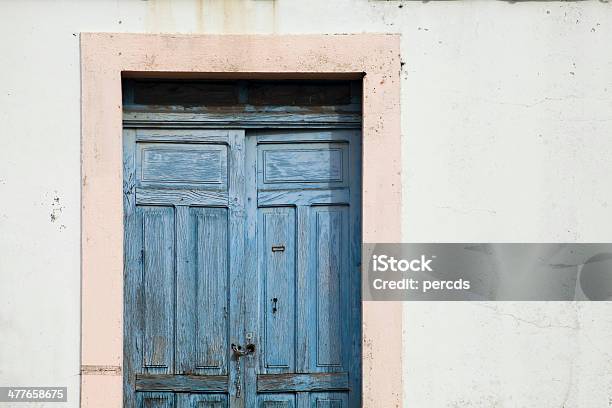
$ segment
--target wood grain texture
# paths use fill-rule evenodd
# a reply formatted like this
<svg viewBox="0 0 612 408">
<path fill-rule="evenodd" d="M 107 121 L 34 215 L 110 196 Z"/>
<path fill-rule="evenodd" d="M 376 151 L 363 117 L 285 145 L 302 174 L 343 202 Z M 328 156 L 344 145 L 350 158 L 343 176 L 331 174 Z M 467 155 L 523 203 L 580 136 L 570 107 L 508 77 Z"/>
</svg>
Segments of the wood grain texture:
<svg viewBox="0 0 612 408">
<path fill-rule="evenodd" d="M 290 343 L 293 348 L 295 369 L 270 368 L 266 357 L 261 359 L 257 379 L 257 392 L 274 393 L 297 392 L 295 402 L 299 408 L 319 406 L 358 407 L 361 403 L 360 391 L 361 379 L 360 295 L 357 291 L 360 284 L 360 155 L 359 131 L 277 131 L 257 131 L 257 200 L 260 215 L 257 226 L 259 246 L 257 253 L 260 260 L 260 280 L 272 269 L 266 258 L 274 255 L 270 250 L 269 229 L 282 242 L 286 241 L 283 229 L 269 227 L 261 214 L 279 214 L 292 213 L 294 230 L 295 252 L 291 256 L 295 261 L 294 270 L 279 276 L 275 286 L 294 285 L 295 294 L 294 325 L 295 338 Z M 265 332 L 264 346 L 267 352 L 269 338 L 274 338 L 275 353 L 285 354 L 289 328 L 285 328 L 282 334 L 270 336 Z M 266 182 L 265 152 L 281 153 L 282 159 L 274 161 L 272 183 Z M 296 159 L 295 155 L 307 150 L 328 152 L 333 150 L 341 152 L 340 156 L 322 155 L 311 161 Z M 271 297 L 262 292 L 260 308 L 265 323 L 268 319 Z M 305 164 L 308 170 L 295 171 L 295 165 Z M 320 174 L 332 175 L 325 182 L 320 181 Z M 329 179 L 335 179 L 342 187 L 335 187 Z M 340 390 L 347 392 L 333 393 Z"/>
<path fill-rule="evenodd" d="M 306 206 L 319 205 L 346 204 L 350 204 L 350 193 L 349 189 L 338 189 L 324 190 L 315 189 L 311 190 L 284 190 L 262 191 L 258 192 L 258 202 L 260 206 Z"/>
<path fill-rule="evenodd" d="M 349 405 L 348 397 L 346 393 L 340 393 L 328 392 L 326 393 L 321 393 L 311 394 L 311 398 L 310 407 L 315 408 L 343 408 L 357 406 L 355 405 Z"/>
<path fill-rule="evenodd" d="M 222 145 L 196 144 L 138 143 L 138 164 L 139 168 L 138 179 L 140 185 L 171 184 L 181 183 L 192 184 L 224 185 L 227 181 L 227 147 Z"/>
<path fill-rule="evenodd" d="M 297 408 L 311 408 L 310 399 L 310 393 L 308 392 L 297 392 L 296 395 L 297 404 Z"/>
<path fill-rule="evenodd" d="M 228 387 L 228 377 L 220 375 L 207 376 L 203 375 L 184 375 L 162 374 L 155 375 L 137 374 L 135 383 L 137 391 L 161 391 L 184 392 L 226 392 Z"/>
<path fill-rule="evenodd" d="M 349 81 L 228 81 L 144 80 L 123 80 L 124 102 L 124 127 L 213 127 L 217 128 L 228 127 L 240 128 L 257 127 L 283 127 L 328 126 L 358 127 L 361 122 L 361 87 Z"/>
<path fill-rule="evenodd" d="M 229 135 L 230 131 L 221 129 L 171 129 L 139 128 L 134 129 L 137 142 L 145 142 L 190 143 L 203 143 L 229 145 Z"/>
<path fill-rule="evenodd" d="M 286 182 L 284 183 L 306 182 L 310 183 L 323 182 L 341 182 L 344 176 L 343 167 L 343 154 L 342 149 L 325 146 L 325 148 L 311 145 L 307 147 L 296 146 L 290 149 L 263 150 L 263 184 Z"/>
<path fill-rule="evenodd" d="M 228 393 L 230 389 L 229 338 L 232 323 L 238 326 L 241 309 L 235 309 L 236 318 L 230 320 L 230 298 L 240 299 L 241 285 L 230 291 L 230 259 L 234 262 L 233 275 L 239 279 L 242 268 L 240 247 L 231 247 L 235 254 L 230 254 L 230 242 L 239 243 L 243 238 L 244 212 L 241 208 L 243 199 L 244 131 L 194 131 L 198 139 L 185 144 L 186 132 L 174 130 L 148 136 L 157 138 L 160 143 L 138 143 L 136 131 L 127 129 L 124 133 L 124 204 L 126 217 L 125 242 L 126 267 L 125 310 L 129 312 L 125 320 L 125 364 L 128 369 L 124 377 L 124 404 L 127 408 L 173 404 L 217 407 L 229 405 L 227 394 L 221 398 L 196 398 L 168 397 L 172 393 L 150 394 L 143 391 L 160 391 L 210 393 Z M 167 188 L 172 182 L 167 179 L 155 180 L 160 187 L 138 187 L 138 177 L 147 161 L 138 159 L 138 151 L 162 144 L 164 150 L 189 156 L 190 152 L 227 152 L 223 160 L 215 164 L 223 167 L 223 181 L 226 191 L 196 190 L 179 183 Z M 203 163 L 192 164 L 162 157 L 157 159 L 154 174 L 188 175 L 181 180 L 195 185 L 212 181 L 202 170 Z M 178 165 L 191 169 L 176 171 L 162 167 Z M 234 165 L 231 171 L 226 167 L 230 158 Z M 192 160 L 207 161 L 207 157 L 198 156 Z M 220 138 L 211 146 L 209 138 Z M 148 184 L 152 177 L 145 177 Z M 175 131 L 178 139 L 172 139 Z"/>
<path fill-rule="evenodd" d="M 140 301 L 127 300 L 139 318 L 133 319 L 130 337 L 137 333 L 138 339 L 128 339 L 134 364 L 126 379 L 127 400 L 134 401 L 145 391 L 178 392 L 173 403 L 178 405 L 227 406 L 309 406 L 316 403 L 312 396 L 342 390 L 341 398 L 322 400 L 321 404 L 346 406 L 360 401 L 360 397 L 349 390 L 360 383 L 360 361 L 350 361 L 360 354 L 360 320 L 359 295 L 351 292 L 359 281 L 359 237 L 352 241 L 348 234 L 360 231 L 358 196 L 354 192 L 359 182 L 359 141 L 357 132 L 338 131 L 338 139 L 333 138 L 334 131 L 300 131 L 291 137 L 274 138 L 274 131 L 259 132 L 247 138 L 244 131 L 211 131 L 198 137 L 220 137 L 219 142 L 185 141 L 186 130 L 162 130 L 147 135 L 157 141 L 137 142 L 138 131 L 125 130 L 131 137 L 131 146 L 126 147 L 125 204 L 136 212 L 136 225 L 126 237 L 126 254 L 133 251 L 137 257 L 130 268 L 142 269 L 141 277 L 129 281 L 143 288 Z M 160 187 L 140 187 L 138 178 L 134 176 L 146 162 L 137 158 L 138 149 L 158 145 L 165 150 L 189 156 L 189 149 L 196 151 L 226 151 L 226 190 L 195 189 L 187 185 L 211 180 L 194 166 L 194 171 L 167 172 L 185 176 L 178 184 L 165 177 L 155 181 Z M 241 378 L 237 376 L 236 362 L 228 347 L 233 344 L 255 343 L 257 357 L 241 358 Z M 158 175 L 171 163 L 162 156 L 155 168 Z M 280 155 L 267 164 L 264 151 Z M 139 350 L 143 350 L 144 361 L 138 362 Z M 241 397 L 237 396 L 237 380 L 241 385 Z M 272 177 L 265 180 L 265 165 Z M 177 141 L 172 141 L 172 132 L 177 132 Z M 218 391 L 222 399 L 211 399 Z M 192 393 L 202 394 L 202 398 L 191 397 Z"/>
<path fill-rule="evenodd" d="M 296 371 L 302 373 L 310 371 L 310 360 L 311 356 L 310 345 L 314 339 L 309 335 L 310 329 L 309 323 L 311 311 L 310 303 L 313 298 L 314 288 L 314 284 L 310 270 L 311 259 L 310 258 L 310 249 L 315 237 L 311 237 L 310 230 L 310 225 L 311 209 L 309 205 L 299 204 L 296 209 L 297 213 L 297 241 L 296 298 L 296 319 L 297 323 L 296 332 Z"/>
<path fill-rule="evenodd" d="M 193 267 L 193 258 L 191 237 L 192 221 L 190 215 L 190 207 L 185 205 L 176 206 L 176 231 L 177 241 L 176 264 L 176 330 L 175 369 L 174 374 L 188 374 L 195 373 L 193 361 L 194 361 L 194 313 L 196 309 L 194 292 L 195 282 Z"/>
<path fill-rule="evenodd" d="M 261 209 L 258 224 L 260 246 L 259 251 L 259 265 L 263 291 L 261 300 L 264 336 L 265 341 L 262 349 L 265 372 L 288 372 L 294 370 L 295 342 L 295 209 L 288 207 L 268 208 Z M 273 251 L 272 247 L 283 247 L 284 251 Z"/>
<path fill-rule="evenodd" d="M 258 159 L 258 186 L 261 190 L 282 189 L 327 189 L 348 187 L 349 178 L 348 169 L 349 164 L 348 149 L 348 143 L 306 143 L 297 141 L 293 143 L 271 144 L 260 144 Z"/>
<path fill-rule="evenodd" d="M 312 259 L 315 264 L 316 294 L 316 313 L 314 317 L 316 330 L 316 340 L 315 359 L 317 367 L 342 367 L 342 354 L 343 346 L 348 338 L 346 331 L 341 324 L 349 319 L 344 303 L 343 292 L 347 290 L 347 284 L 346 275 L 343 270 L 348 259 L 347 230 L 347 207 L 316 207 L 313 213 L 313 228 L 316 238 L 316 251 Z"/>
<path fill-rule="evenodd" d="M 228 299 L 230 295 L 228 284 L 229 275 L 228 218 L 228 211 L 224 208 L 191 208 L 193 250 L 192 255 L 195 269 L 195 308 L 192 314 L 195 321 L 195 332 L 192 339 L 195 343 L 194 368 L 212 374 L 226 374 L 228 370 L 227 355 L 229 340 L 228 336 L 229 324 L 229 304 Z"/>
<path fill-rule="evenodd" d="M 180 393 L 175 396 L 179 408 L 228 408 L 228 402 L 227 395 L 222 394 Z"/>
<path fill-rule="evenodd" d="M 264 333 L 261 322 L 260 298 L 261 282 L 258 264 L 258 223 L 248 221 L 246 225 L 245 242 L 245 251 L 246 267 L 244 273 L 246 286 L 252 288 L 244 292 L 245 303 L 252 306 L 245 309 L 245 336 L 250 336 L 250 342 L 256 345 L 258 349 L 255 356 L 243 360 L 245 370 L 244 375 L 245 407 L 259 407 L 260 403 L 256 388 L 256 376 L 264 365 L 262 356 L 264 355 L 261 350 L 265 340 Z M 257 220 L 258 216 L 256 166 L 257 168 L 257 139 L 255 135 L 247 133 L 245 141 L 245 159 L 246 163 L 245 170 L 245 214 L 247 220 Z"/>
<path fill-rule="evenodd" d="M 228 196 L 227 192 L 219 191 L 213 191 L 190 189 L 174 189 L 152 188 L 137 188 L 135 190 L 136 204 L 141 205 L 180 205 L 203 206 L 228 206 Z"/>
<path fill-rule="evenodd" d="M 245 182 L 245 130 L 232 130 L 229 135 L 230 154 L 229 159 L 230 164 L 229 171 L 229 246 L 229 317 L 230 321 L 229 336 L 230 343 L 241 345 L 246 345 L 246 335 L 245 330 L 247 314 L 247 309 L 253 305 L 247 305 L 245 294 L 247 285 L 245 273 L 246 266 L 245 251 L 245 239 L 247 223 L 245 212 L 246 191 Z M 230 379 L 229 390 L 229 405 L 233 408 L 245 408 L 245 396 L 237 394 L 237 384 L 244 388 L 244 375 L 238 376 L 236 365 L 232 364 L 229 374 Z M 227 345 L 227 353 L 230 353 L 229 345 Z"/>
<path fill-rule="evenodd" d="M 339 128 L 361 128 L 361 115 L 357 113 L 323 113 L 319 112 L 307 113 L 255 111 L 234 113 L 230 117 L 227 113 L 211 112 L 200 113 L 188 112 L 124 112 L 123 117 L 124 127 L 129 128 L 147 127 L 154 128 L 188 128 L 201 129 L 212 128 L 216 129 L 223 128 L 302 128 L 306 127 Z"/>
<path fill-rule="evenodd" d="M 170 393 L 154 392 L 147 392 L 143 393 L 138 393 L 136 400 L 136 407 L 141 408 L 172 408 L 176 407 L 174 394 Z"/>
<path fill-rule="evenodd" d="M 319 373 L 301 374 L 297 373 L 283 374 L 262 374 L 257 376 L 257 388 L 259 392 L 311 392 L 337 390 L 348 390 L 349 386 L 348 373 L 345 372 L 341 373 Z"/>
<path fill-rule="evenodd" d="M 291 394 L 284 394 L 277 393 L 273 394 L 259 394 L 257 397 L 257 408 L 296 408 L 296 399 L 295 395 Z"/>
<path fill-rule="evenodd" d="M 319 129 L 315 130 L 303 128 L 299 129 L 263 131 L 257 133 L 257 141 L 259 145 L 285 143 L 315 143 L 319 142 L 338 143 L 349 143 L 360 150 L 360 143 L 351 143 L 359 138 L 359 132 L 354 130 L 344 129 Z"/>
<path fill-rule="evenodd" d="M 173 370 L 174 362 L 174 294 L 175 286 L 174 277 L 175 271 L 174 236 L 174 209 L 167 207 L 138 207 L 137 211 L 142 221 L 143 251 L 143 277 L 142 292 L 143 302 L 141 310 L 144 325 L 143 342 L 143 358 L 142 365 L 150 372 L 161 372 L 168 373 Z"/>
</svg>

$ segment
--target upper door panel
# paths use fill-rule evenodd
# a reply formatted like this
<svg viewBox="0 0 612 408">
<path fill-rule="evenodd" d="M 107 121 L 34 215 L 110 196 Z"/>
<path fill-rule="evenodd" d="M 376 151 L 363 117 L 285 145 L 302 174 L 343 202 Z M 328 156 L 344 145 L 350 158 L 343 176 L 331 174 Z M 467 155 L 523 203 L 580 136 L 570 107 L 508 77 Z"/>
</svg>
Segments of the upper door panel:
<svg viewBox="0 0 612 408">
<path fill-rule="evenodd" d="M 144 143 L 138 143 L 137 160 L 137 177 L 138 185 L 144 187 L 159 187 L 166 186 L 174 188 L 193 188 L 215 190 L 227 190 L 228 168 L 227 145 L 205 143 L 201 144 L 171 143 Z"/>
<path fill-rule="evenodd" d="M 348 168 L 349 150 L 348 143 L 319 142 L 321 143 L 303 143 L 262 145 L 259 149 L 258 156 L 258 186 L 260 190 L 289 189 L 340 188 L 348 186 L 349 180 Z"/>
</svg>

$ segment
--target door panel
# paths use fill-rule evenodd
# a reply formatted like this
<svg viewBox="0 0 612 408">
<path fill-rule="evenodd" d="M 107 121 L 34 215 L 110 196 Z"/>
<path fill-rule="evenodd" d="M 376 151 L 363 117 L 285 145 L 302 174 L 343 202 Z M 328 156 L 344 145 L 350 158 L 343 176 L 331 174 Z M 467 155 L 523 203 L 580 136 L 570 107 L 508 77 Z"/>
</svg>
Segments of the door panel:
<svg viewBox="0 0 612 408">
<path fill-rule="evenodd" d="M 227 208 L 192 207 L 180 206 L 177 210 L 180 215 L 180 221 L 176 224 L 181 236 L 181 252 L 177 258 L 177 285 L 179 293 L 177 295 L 177 325 L 176 374 L 228 375 L 229 313 L 229 275 L 228 212 Z"/>
<path fill-rule="evenodd" d="M 157 129 L 126 129 L 124 133 L 124 214 L 125 218 L 124 293 L 124 406 L 130 408 L 156 407 L 257 408 L 359 407 L 361 403 L 360 204 L 360 134 L 353 130 L 322 130 L 260 131 L 247 135 L 239 130 Z"/>
<path fill-rule="evenodd" d="M 173 208 L 165 207 L 145 207 L 136 209 L 143 238 L 143 250 L 142 254 L 143 262 L 141 294 L 143 301 L 143 350 L 142 365 L 146 373 L 169 373 L 173 366 L 174 350 L 174 214 Z"/>
<path fill-rule="evenodd" d="M 145 393 L 139 393 L 137 397 L 137 406 L 144 408 L 174 408 L 175 406 L 174 394 L 165 392 L 159 393 L 155 393 L 147 392 Z"/>
<path fill-rule="evenodd" d="M 348 397 L 346 393 L 313 393 L 311 395 L 310 404 L 309 408 L 344 408 L 348 407 Z"/>
<path fill-rule="evenodd" d="M 258 408 L 295 408 L 295 395 L 291 394 L 263 394 L 258 397 Z"/>
<path fill-rule="evenodd" d="M 266 372 L 288 372 L 294 369 L 295 341 L 295 252 L 294 248 L 295 230 L 295 209 L 288 207 L 280 208 L 262 208 L 259 213 L 258 224 L 260 251 L 259 265 L 263 291 L 262 298 L 268 300 L 262 304 L 263 330 L 264 341 L 260 353 Z"/>
<path fill-rule="evenodd" d="M 192 315 L 194 321 L 195 335 L 194 355 L 195 369 L 198 373 L 209 374 L 227 374 L 228 370 L 227 364 L 228 326 L 229 297 L 228 286 L 229 275 L 228 260 L 228 219 L 227 208 L 190 208 L 193 245 L 191 257 L 193 261 L 195 281 L 195 311 Z"/>
<path fill-rule="evenodd" d="M 258 185 L 260 190 L 279 189 L 314 188 L 329 188 L 348 187 L 348 144 L 330 143 L 300 143 L 285 143 L 264 145 L 260 143 L 258 151 Z"/>
<path fill-rule="evenodd" d="M 178 403 L 178 408 L 227 408 L 228 406 L 227 396 L 218 394 L 192 394 L 183 393 L 175 395 Z"/>
<path fill-rule="evenodd" d="M 253 366 L 258 406 L 317 407 L 360 407 L 361 370 L 360 325 L 360 141 L 358 131 L 305 130 L 301 131 L 259 131 L 247 137 L 247 158 L 254 158 L 256 164 L 248 166 L 247 182 L 257 186 L 247 190 L 257 199 L 249 201 L 246 212 L 257 213 L 256 234 L 250 241 L 257 249 L 258 271 L 255 279 L 262 285 L 258 297 L 259 315 L 251 314 L 251 319 L 260 319 L 262 349 L 257 365 Z"/>
<path fill-rule="evenodd" d="M 137 162 L 137 178 L 140 186 L 163 186 L 171 184 L 177 187 L 190 187 L 226 190 L 227 186 L 228 166 L 227 147 L 223 145 L 205 144 L 163 143 L 149 143 L 143 142 L 137 144 L 138 151 Z"/>
<path fill-rule="evenodd" d="M 231 359 L 230 343 L 243 343 L 244 308 L 240 300 L 244 292 L 244 250 L 242 244 L 245 232 L 244 203 L 244 131 L 174 130 L 156 131 L 139 129 L 124 131 L 125 298 L 124 387 L 124 407 L 226 407 L 235 397 L 236 371 Z M 243 407 L 240 399 L 231 403 L 233 407 Z"/>
<path fill-rule="evenodd" d="M 311 371 L 330 371 L 343 369 L 342 344 L 350 344 L 345 336 L 348 329 L 342 325 L 348 320 L 347 309 L 347 298 L 343 292 L 348 289 L 343 285 L 346 280 L 346 265 L 348 257 L 347 208 L 330 206 L 313 208 L 312 219 L 316 245 L 313 259 L 316 294 L 316 307 L 312 314 L 314 319 L 313 326 L 316 330 L 309 333 L 316 345 L 315 352 L 314 365 L 310 367 Z"/>
</svg>

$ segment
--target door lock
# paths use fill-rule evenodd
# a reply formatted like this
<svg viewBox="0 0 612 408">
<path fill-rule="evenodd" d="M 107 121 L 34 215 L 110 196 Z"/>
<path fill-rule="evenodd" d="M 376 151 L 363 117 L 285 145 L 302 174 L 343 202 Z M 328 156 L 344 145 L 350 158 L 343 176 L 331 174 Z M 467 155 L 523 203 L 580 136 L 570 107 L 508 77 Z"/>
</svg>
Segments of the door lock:
<svg viewBox="0 0 612 408">
<path fill-rule="evenodd" d="M 236 371 L 235 387 L 236 391 L 235 394 L 236 398 L 241 398 L 242 381 L 241 372 L 241 366 L 240 357 L 255 353 L 255 344 L 249 343 L 243 348 L 241 345 L 231 344 L 231 348 L 233 352 L 235 357 Z"/>
<path fill-rule="evenodd" d="M 231 348 L 235 355 L 237 359 L 238 358 L 251 354 L 255 353 L 256 348 L 254 344 L 250 343 L 244 347 L 235 344 L 231 344 Z"/>
</svg>

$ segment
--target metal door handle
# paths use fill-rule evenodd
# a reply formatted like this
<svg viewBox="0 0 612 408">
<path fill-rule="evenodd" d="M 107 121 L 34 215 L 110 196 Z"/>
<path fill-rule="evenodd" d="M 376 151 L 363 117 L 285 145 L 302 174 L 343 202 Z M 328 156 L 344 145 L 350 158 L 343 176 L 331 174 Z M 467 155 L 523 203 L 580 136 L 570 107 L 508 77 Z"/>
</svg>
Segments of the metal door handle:
<svg viewBox="0 0 612 408">
<path fill-rule="evenodd" d="M 256 348 L 254 344 L 250 343 L 244 347 L 235 344 L 231 344 L 231 348 L 235 355 L 237 359 L 244 356 L 255 353 Z"/>
</svg>

